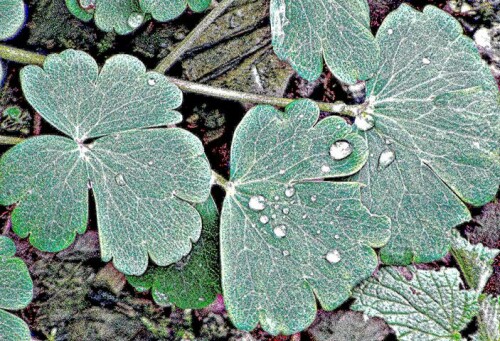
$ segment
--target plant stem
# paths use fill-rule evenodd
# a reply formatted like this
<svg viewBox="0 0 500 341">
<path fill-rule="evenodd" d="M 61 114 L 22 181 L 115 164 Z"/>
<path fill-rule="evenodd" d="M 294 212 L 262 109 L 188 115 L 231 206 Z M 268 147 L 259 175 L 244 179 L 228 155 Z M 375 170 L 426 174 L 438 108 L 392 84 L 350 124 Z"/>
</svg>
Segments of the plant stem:
<svg viewBox="0 0 500 341">
<path fill-rule="evenodd" d="M 18 137 L 4 136 L 0 135 L 0 145 L 15 145 L 20 143 L 24 141 L 26 139 L 24 138 Z"/>
<path fill-rule="evenodd" d="M 224 189 L 227 193 L 229 181 L 223 176 L 220 174 L 212 170 L 212 173 L 213 183 L 218 185 Z"/>
<path fill-rule="evenodd" d="M 45 56 L 40 54 L 12 47 L 0 44 L 0 59 L 10 60 L 16 62 L 23 64 L 31 64 L 42 65 L 45 59 Z"/>
<path fill-rule="evenodd" d="M 248 103 L 266 104 L 281 107 L 285 107 L 297 99 L 281 98 L 235 91 L 221 88 L 214 87 L 198 83 L 192 82 L 170 77 L 167 77 L 169 81 L 177 85 L 183 91 L 200 94 L 208 96 Z M 349 106 L 342 102 L 329 103 L 323 102 L 316 102 L 316 103 L 321 111 L 340 114 L 353 117 L 356 116 L 355 111 L 356 106 Z"/>
<path fill-rule="evenodd" d="M 224 0 L 215 7 L 187 36 L 184 40 L 175 47 L 173 51 L 162 60 L 154 70 L 163 74 L 171 68 L 192 46 L 196 41 L 218 17 L 220 17 L 224 12 L 235 0 Z"/>
<path fill-rule="evenodd" d="M 261 104 L 266 104 L 284 108 L 296 99 L 283 98 L 261 95 L 219 88 L 175 78 L 167 77 L 169 81 L 175 84 L 182 90 L 203 95 L 237 101 L 246 103 Z M 45 58 L 45 56 L 37 53 L 31 52 L 0 44 L 0 58 L 26 64 L 33 64 L 42 65 Z M 315 102 L 321 111 L 338 114 L 346 116 L 354 117 L 365 107 L 362 105 L 347 105 L 342 102 L 329 103 L 323 102 Z M 217 8 L 228 1 L 233 0 L 224 0 Z"/>
</svg>

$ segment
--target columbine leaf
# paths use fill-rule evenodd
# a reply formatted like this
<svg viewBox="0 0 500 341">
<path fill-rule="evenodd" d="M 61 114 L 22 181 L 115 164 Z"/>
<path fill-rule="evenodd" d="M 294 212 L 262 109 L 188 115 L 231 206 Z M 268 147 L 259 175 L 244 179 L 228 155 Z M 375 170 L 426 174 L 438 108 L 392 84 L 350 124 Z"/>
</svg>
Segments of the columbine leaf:
<svg viewBox="0 0 500 341">
<path fill-rule="evenodd" d="M 93 1 L 85 0 L 66 0 L 66 4 L 71 13 L 83 21 L 89 21 L 94 17 L 96 25 L 102 30 L 106 32 L 114 31 L 120 35 L 124 35 L 130 33 L 138 28 L 151 16 L 156 20 L 162 22 L 168 21 L 174 19 L 183 13 L 188 5 L 194 12 L 201 12 L 205 10 L 209 7 L 211 0 L 138 0 L 116 0 L 112 1 L 104 0 L 97 0 Z"/>
<path fill-rule="evenodd" d="M 472 336 L 472 340 L 477 341 L 496 341 L 500 340 L 500 297 L 495 297 L 487 296 L 483 298 L 480 304 L 480 308 L 478 318 L 478 332 Z"/>
<path fill-rule="evenodd" d="M 468 286 L 480 292 L 482 292 L 490 276 L 492 275 L 493 271 L 492 265 L 496 257 L 500 252 L 500 250 L 490 249 L 481 244 L 473 245 L 456 233 L 453 238 L 451 252 L 461 269 Z"/>
<path fill-rule="evenodd" d="M 365 80 L 371 77 L 377 68 L 379 55 L 377 45 L 370 29 L 369 7 L 366 0 L 353 0 L 349 1 L 337 0 L 271 0 L 271 12 L 272 41 L 274 50 L 280 59 L 288 60 L 299 75 L 310 81 L 314 81 L 321 75 L 324 59 L 328 67 L 337 78 L 346 83 L 354 83 L 358 80 Z"/>
<path fill-rule="evenodd" d="M 155 20 L 162 22 L 168 21 L 174 19 L 183 13 L 187 5 L 195 12 L 202 12 L 210 6 L 211 0 L 172 0 L 168 1 L 160 0 L 140 0 L 140 5 L 144 11 L 151 14 Z"/>
<path fill-rule="evenodd" d="M 464 329 L 478 313 L 478 293 L 474 291 L 459 290 L 463 286 L 458 270 L 451 268 L 438 271 L 416 270 L 411 271 L 412 280 L 408 280 L 395 268 L 383 268 L 375 278 L 370 278 L 353 292 L 356 299 L 351 309 L 362 311 L 368 315 L 381 317 L 395 330 L 399 340 L 418 340 L 422 341 L 433 340 L 461 340 L 460 331 Z"/>
<path fill-rule="evenodd" d="M 376 127 L 363 133 L 371 152 L 367 165 L 356 179 L 368 185 L 362 192 L 363 202 L 375 213 L 388 215 L 392 221 L 392 238 L 381 252 L 382 261 L 392 264 L 404 264 L 433 261 L 445 255 L 449 247 L 451 228 L 470 219 L 470 213 L 461 200 L 476 206 L 483 205 L 495 197 L 500 179 L 500 160 L 498 156 L 500 136 L 498 89 L 489 69 L 481 59 L 471 39 L 463 35 L 461 26 L 454 18 L 433 6 L 427 6 L 423 13 L 403 4 L 399 9 L 388 16 L 379 30 L 376 38 L 381 47 L 382 65 L 375 78 L 367 82 L 367 96 Z M 359 116 L 357 120 L 359 129 L 364 130 L 370 128 L 369 117 Z"/>
<path fill-rule="evenodd" d="M 199 241 L 195 244 L 191 253 L 178 263 L 167 267 L 150 266 L 143 276 L 128 276 L 127 278 L 130 284 L 140 291 L 146 291 L 152 289 L 152 295 L 156 303 L 160 305 L 173 304 L 182 309 L 200 309 L 205 307 L 215 300 L 217 294 L 221 292 L 220 285 L 220 272 L 218 254 L 218 224 L 219 220 L 217 208 L 211 196 L 205 203 L 199 204 L 196 207 L 202 218 L 203 224 L 203 230 Z"/>
<path fill-rule="evenodd" d="M 21 259 L 13 257 L 16 251 L 14 243 L 6 237 L 0 235 L 0 335 L 3 341 L 30 341 L 31 337 L 29 329 L 25 322 L 19 318 L 3 310 L 17 310 L 25 308 L 31 301 L 33 293 L 33 284 L 26 266 Z"/>
<path fill-rule="evenodd" d="M 13 37 L 20 30 L 24 23 L 26 18 L 25 9 L 25 5 L 23 0 L 2 0 L 0 3 L 0 40 L 4 40 Z"/>
<path fill-rule="evenodd" d="M 201 217 L 191 204 L 204 202 L 209 196 L 211 172 L 200 141 L 193 135 L 181 129 L 137 129 L 177 123 L 181 115 L 173 110 L 181 101 L 181 92 L 160 74 L 146 72 L 143 64 L 133 57 L 122 55 L 109 59 L 99 73 L 95 61 L 85 53 L 70 50 L 57 55 L 48 56 L 43 68 L 28 66 L 22 70 L 21 77 L 23 90 L 28 101 L 44 118 L 70 137 L 52 136 L 35 137 L 12 148 L 0 160 L 0 203 L 4 205 L 17 204 L 12 214 L 13 230 L 22 237 L 30 236 L 30 242 L 39 249 L 54 252 L 62 250 L 72 243 L 76 234 L 85 232 L 88 213 L 88 186 L 92 187 L 95 199 L 102 258 L 107 261 L 114 257 L 114 264 L 119 270 L 128 274 L 141 275 L 146 269 L 149 255 L 154 262 L 163 266 L 176 262 L 190 251 L 192 242 L 198 240 L 201 230 Z"/>
<path fill-rule="evenodd" d="M 312 101 L 302 100 L 290 104 L 283 113 L 269 106 L 259 106 L 249 111 L 235 132 L 231 156 L 231 177 L 221 216 L 221 253 L 223 290 L 227 309 L 237 328 L 251 330 L 260 322 L 263 328 L 273 334 L 289 334 L 302 330 L 314 321 L 316 310 L 315 294 L 324 309 L 333 310 L 349 297 L 351 288 L 372 273 L 378 262 L 373 248 L 383 246 L 389 236 L 389 219 L 372 215 L 360 202 L 360 183 L 338 183 L 310 180 L 345 176 L 358 171 L 367 158 L 367 147 L 362 140 L 341 117 L 329 117 L 317 123 L 320 111 Z"/>
</svg>

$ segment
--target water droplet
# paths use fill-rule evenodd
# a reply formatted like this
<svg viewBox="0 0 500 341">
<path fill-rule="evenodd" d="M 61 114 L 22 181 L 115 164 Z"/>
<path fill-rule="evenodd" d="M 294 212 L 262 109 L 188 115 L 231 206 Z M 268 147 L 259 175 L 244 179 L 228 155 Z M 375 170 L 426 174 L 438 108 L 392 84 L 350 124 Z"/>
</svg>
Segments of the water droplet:
<svg viewBox="0 0 500 341">
<path fill-rule="evenodd" d="M 95 0 L 79 0 L 80 7 L 81 7 L 85 10 L 90 10 L 95 8 L 96 2 Z"/>
<path fill-rule="evenodd" d="M 276 219 L 277 215 L 276 217 L 276 214 L 274 214 L 270 217 L 273 219 Z"/>
<path fill-rule="evenodd" d="M 261 211 L 265 209 L 265 198 L 262 196 L 254 196 L 250 198 L 249 203 L 249 208 L 255 211 Z"/>
<path fill-rule="evenodd" d="M 261 219 L 259 219 L 262 224 L 267 224 L 269 222 L 269 218 L 266 216 L 264 215 L 259 218 Z"/>
<path fill-rule="evenodd" d="M 317 197 L 318 196 L 315 195 L 311 196 L 311 200 L 312 202 L 316 202 L 317 201 Z"/>
<path fill-rule="evenodd" d="M 395 153 L 391 150 L 385 150 L 380 154 L 378 162 L 380 167 L 382 168 L 386 168 L 393 163 L 396 157 Z"/>
<path fill-rule="evenodd" d="M 282 170 L 279 170 L 279 174 L 281 175 L 285 174 L 286 171 L 284 169 L 280 169 Z"/>
<path fill-rule="evenodd" d="M 127 23 L 131 28 L 135 29 L 142 25 L 143 21 L 144 23 L 144 18 L 145 18 L 143 14 L 138 12 L 132 12 L 128 18 Z"/>
<path fill-rule="evenodd" d="M 305 213 L 302 217 L 303 219 L 307 219 L 308 215 L 306 214 Z"/>
<path fill-rule="evenodd" d="M 199 300 L 200 301 L 205 301 L 205 298 L 204 297 L 200 297 Z"/>
<path fill-rule="evenodd" d="M 331 250 L 333 251 L 329 251 L 326 255 L 326 260 L 330 263 L 336 263 L 340 262 L 341 259 L 340 254 L 337 250 Z"/>
<path fill-rule="evenodd" d="M 430 59 L 426 58 L 423 58 L 422 61 L 423 64 L 428 65 L 431 63 Z"/>
<path fill-rule="evenodd" d="M 331 146 L 330 151 L 330 156 L 335 160 L 342 160 L 346 158 L 353 153 L 353 149 L 351 145 L 348 141 L 337 141 Z"/>
<path fill-rule="evenodd" d="M 334 237 L 335 239 L 339 239 L 340 237 L 337 233 Z"/>
<path fill-rule="evenodd" d="M 150 165 L 153 165 L 154 162 L 153 161 L 149 161 L 148 164 L 148 165 L 152 166 Z"/>
<path fill-rule="evenodd" d="M 355 118 L 355 124 L 358 129 L 362 131 L 367 131 L 373 128 L 375 124 L 375 121 L 372 115 L 360 115 Z"/>
<path fill-rule="evenodd" d="M 286 227 L 283 225 L 275 227 L 273 231 L 276 237 L 279 238 L 284 238 L 286 235 Z"/>
<path fill-rule="evenodd" d="M 335 210 L 336 212 L 340 211 L 341 207 L 341 205 L 338 205 Z"/>
<path fill-rule="evenodd" d="M 285 250 L 281 253 L 283 253 L 283 256 L 287 257 L 288 255 L 289 257 L 290 253 L 288 250 Z"/>
<path fill-rule="evenodd" d="M 288 208 L 284 208 L 282 211 L 285 215 L 289 214 L 289 209 Z"/>
<path fill-rule="evenodd" d="M 318 230 L 316 232 L 318 235 L 322 233 L 320 232 L 322 231 Z"/>
<path fill-rule="evenodd" d="M 480 148 L 480 143 L 478 142 L 473 142 L 473 146 L 477 148 Z"/>
<path fill-rule="evenodd" d="M 293 187 L 289 187 L 287 188 L 286 188 L 285 192 L 285 196 L 289 198 L 292 197 L 295 193 L 295 189 Z"/>
<path fill-rule="evenodd" d="M 274 198 L 277 202 L 280 198 L 277 194 Z"/>
<path fill-rule="evenodd" d="M 392 35 L 394 32 L 394 30 L 393 29 L 389 29 L 388 31 L 388 35 Z"/>
<path fill-rule="evenodd" d="M 117 174 L 115 177 L 115 181 L 117 185 L 121 186 L 125 186 L 126 184 L 125 178 L 124 178 L 123 174 Z"/>
<path fill-rule="evenodd" d="M 325 165 L 324 164 L 321 168 L 321 172 L 326 173 L 330 172 L 331 170 L 331 168 L 329 166 Z"/>
<path fill-rule="evenodd" d="M 150 78 L 148 79 L 148 83 L 151 87 L 152 86 L 156 85 L 156 80 L 154 78 Z"/>
</svg>

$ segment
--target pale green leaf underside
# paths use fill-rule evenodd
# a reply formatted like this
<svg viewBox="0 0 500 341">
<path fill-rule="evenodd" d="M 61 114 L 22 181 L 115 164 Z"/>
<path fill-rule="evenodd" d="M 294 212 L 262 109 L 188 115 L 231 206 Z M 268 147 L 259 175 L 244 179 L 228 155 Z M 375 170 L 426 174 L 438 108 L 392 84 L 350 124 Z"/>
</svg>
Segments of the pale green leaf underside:
<svg viewBox="0 0 500 341">
<path fill-rule="evenodd" d="M 142 25 L 147 19 L 150 14 L 156 21 L 165 22 L 174 19 L 182 14 L 188 5 L 194 12 L 202 12 L 209 7 L 211 0 L 115 0 L 111 1 L 107 0 L 96 0 L 95 8 L 86 11 L 78 7 L 78 1 L 74 0 L 66 0 L 68 7 L 73 14 L 80 19 L 86 21 L 90 21 L 93 15 L 96 24 L 100 29 L 106 32 L 114 31 L 122 35 L 130 33 Z"/>
<path fill-rule="evenodd" d="M 218 252 L 218 229 L 219 215 L 214 201 L 211 197 L 204 203 L 195 206 L 202 218 L 203 228 L 200 239 L 193 247 L 191 253 L 178 263 L 167 267 L 150 266 L 143 276 L 127 276 L 128 282 L 140 291 L 152 290 L 152 296 L 156 303 L 160 305 L 172 304 L 182 309 L 202 309 L 214 301 L 217 294 L 221 292 L 220 283 L 220 270 Z"/>
<path fill-rule="evenodd" d="M 23 25 L 25 20 L 25 5 L 23 0 L 2 0 L 0 3 L 0 40 L 4 40 L 13 37 L 20 29 Z"/>
<path fill-rule="evenodd" d="M 180 103 L 180 92 L 161 75 L 145 72 L 144 66 L 133 57 L 123 55 L 110 58 L 99 75 L 93 69 L 95 61 L 83 52 L 67 51 L 58 56 L 49 57 L 43 69 L 29 66 L 22 71 L 23 89 L 28 100 L 45 119 L 73 138 L 45 136 L 30 139 L 9 150 L 0 161 L 0 203 L 4 205 L 17 204 L 12 215 L 13 230 L 22 237 L 30 236 L 30 242 L 41 250 L 55 252 L 68 247 L 78 233 L 85 232 L 88 216 L 88 187 L 92 187 L 96 205 L 97 224 L 99 229 L 102 259 L 108 262 L 112 257 L 116 267 L 126 274 L 141 275 L 146 269 L 149 257 L 159 265 L 166 266 L 179 260 L 191 250 L 192 242 L 198 240 L 201 230 L 201 217 L 191 204 L 205 201 L 209 195 L 211 172 L 201 142 L 189 132 L 179 129 L 139 129 L 177 121 L 179 114 L 171 110 Z M 106 86 L 93 97 L 86 97 L 81 106 L 77 105 L 79 85 L 91 90 L 100 86 Z M 106 135 L 90 143 L 81 140 Z M 155 79 L 154 85 L 147 84 L 147 76 Z M 148 88 L 140 87 L 144 81 Z"/>
<path fill-rule="evenodd" d="M 497 86 L 489 70 L 481 59 L 471 39 L 463 35 L 461 26 L 454 18 L 432 6 L 427 6 L 423 13 L 404 5 L 389 15 L 380 28 L 376 38 L 381 48 L 382 64 L 376 77 L 367 83 L 367 96 L 374 111 L 375 128 L 364 134 L 371 151 L 367 165 L 355 179 L 368 185 L 363 191 L 363 203 L 375 213 L 389 216 L 392 221 L 392 235 L 388 245 L 381 250 L 382 261 L 392 264 L 404 264 L 433 261 L 445 255 L 450 245 L 450 232 L 453 227 L 470 219 L 470 213 L 461 200 L 476 206 L 483 205 L 495 197 L 500 181 L 500 160 L 499 156 L 500 122 Z M 379 166 L 379 158 L 383 151 L 394 151 L 396 160 L 386 168 Z"/>
<path fill-rule="evenodd" d="M 461 237 L 458 233 L 454 233 L 452 241 L 451 253 L 457 262 L 462 272 L 468 286 L 480 292 L 482 292 L 493 271 L 492 265 L 496 257 L 500 252 L 500 250 L 490 249 L 480 244 L 472 245 L 465 239 Z"/>
<path fill-rule="evenodd" d="M 16 310 L 25 308 L 32 299 L 33 284 L 26 266 L 22 260 L 17 258 L 12 258 L 15 252 L 15 247 L 12 241 L 6 237 L 0 235 L 0 335 L 2 340 L 9 341 L 28 341 L 32 339 L 27 324 L 19 318 L 3 310 Z"/>
<path fill-rule="evenodd" d="M 472 336 L 472 340 L 477 341 L 496 341 L 500 340 L 500 297 L 495 297 L 487 296 L 480 302 L 480 308 L 478 318 L 478 332 Z"/>
<path fill-rule="evenodd" d="M 369 7 L 366 0 L 271 0 L 271 16 L 272 38 L 274 50 L 280 59 L 287 60 L 298 73 L 302 77 L 310 81 L 316 80 L 322 73 L 324 60 L 332 73 L 343 82 L 352 84 L 359 80 L 365 80 L 371 77 L 377 68 L 379 55 L 377 45 L 370 29 Z"/>
<path fill-rule="evenodd" d="M 337 183 L 307 180 L 345 176 L 353 173 L 363 166 L 367 156 L 367 147 L 362 140 L 341 117 L 329 117 L 317 123 L 320 111 L 312 101 L 302 100 L 288 105 L 285 114 L 269 106 L 259 106 L 249 111 L 236 131 L 233 141 L 231 159 L 231 187 L 224 202 L 221 220 L 221 255 L 223 287 L 225 303 L 231 318 L 238 328 L 251 330 L 259 323 L 265 330 L 273 334 L 290 334 L 305 329 L 314 319 L 316 311 L 315 295 L 324 309 L 334 309 L 347 299 L 353 286 L 370 275 L 378 263 L 373 247 L 383 246 L 389 237 L 389 219 L 372 215 L 360 204 L 360 185 L 356 183 Z M 330 145 L 338 141 L 350 141 L 354 153 L 342 160 L 334 160 L 329 156 Z M 256 196 L 263 196 L 266 208 L 258 212 L 250 208 L 249 201 Z M 274 231 L 281 228 L 284 232 L 282 238 Z M 336 258 L 335 253 L 341 260 L 326 260 Z"/>
<path fill-rule="evenodd" d="M 478 312 L 478 293 L 473 291 L 459 290 L 462 285 L 459 272 L 452 268 L 443 268 L 439 271 L 417 270 L 409 269 L 408 275 L 412 276 L 412 280 L 407 280 L 397 268 L 391 267 L 381 269 L 375 278 L 370 278 L 354 291 L 355 303 L 350 307 L 354 310 L 363 311 L 368 315 L 381 317 L 395 330 L 399 340 L 403 341 L 460 340 L 460 331 L 464 329 Z"/>
</svg>

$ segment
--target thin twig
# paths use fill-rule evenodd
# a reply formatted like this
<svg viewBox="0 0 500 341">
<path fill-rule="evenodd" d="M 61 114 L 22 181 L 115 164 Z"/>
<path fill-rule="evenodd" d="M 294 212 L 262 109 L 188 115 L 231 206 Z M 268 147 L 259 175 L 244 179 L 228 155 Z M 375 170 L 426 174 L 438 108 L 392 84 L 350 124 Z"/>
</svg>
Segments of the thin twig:
<svg viewBox="0 0 500 341">
<path fill-rule="evenodd" d="M 222 15 L 225 11 L 235 0 L 224 0 L 217 5 L 191 32 L 187 35 L 185 39 L 176 46 L 173 51 L 162 60 L 154 70 L 163 74 L 171 68 L 192 46 L 198 39 L 216 19 Z"/>
</svg>

